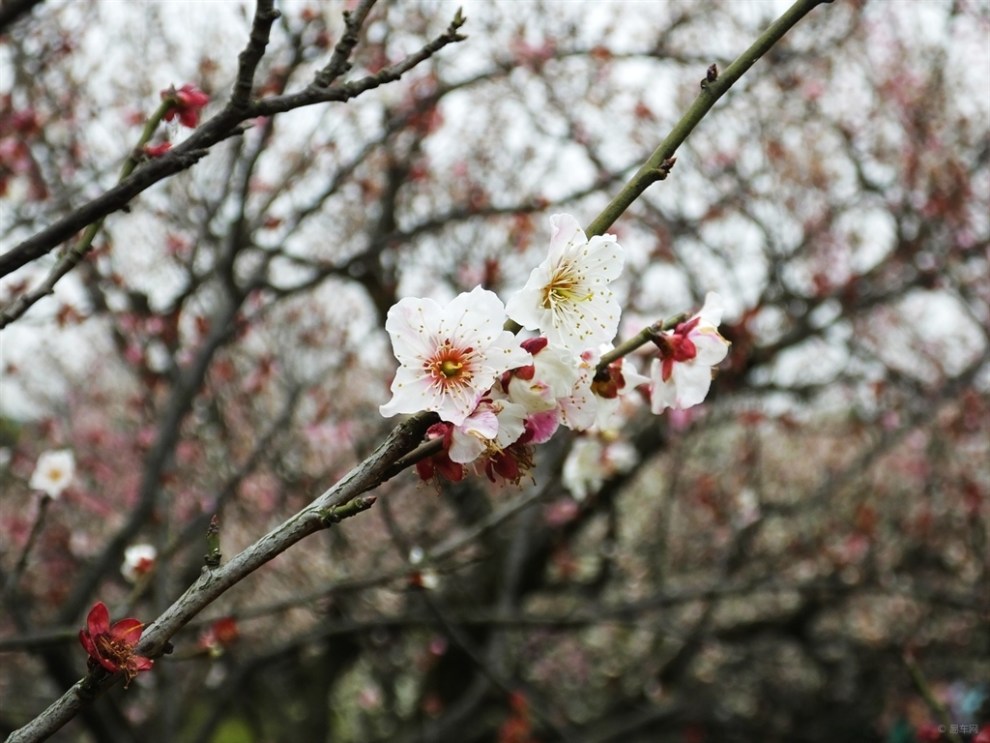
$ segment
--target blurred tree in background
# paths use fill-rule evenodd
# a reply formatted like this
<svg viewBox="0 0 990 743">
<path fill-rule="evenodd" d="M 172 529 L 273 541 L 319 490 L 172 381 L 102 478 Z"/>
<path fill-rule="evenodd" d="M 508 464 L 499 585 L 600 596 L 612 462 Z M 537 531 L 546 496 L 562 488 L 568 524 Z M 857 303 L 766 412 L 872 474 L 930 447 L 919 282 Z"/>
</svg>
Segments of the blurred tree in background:
<svg viewBox="0 0 990 743">
<path fill-rule="evenodd" d="M 990 7 L 984 2 L 837 2 L 813 10 L 723 98 L 680 148 L 671 174 L 640 197 L 611 228 L 626 249 L 621 339 L 660 318 L 696 310 L 713 289 L 728 305 L 721 331 L 733 343 L 705 405 L 659 417 L 631 404 L 621 430 L 595 435 L 563 432 L 536 451 L 535 469 L 516 486 L 472 476 L 457 484 L 424 483 L 408 468 L 378 487 L 374 507 L 298 543 L 185 621 L 154 669 L 88 703 L 54 739 L 110 742 L 359 741 L 847 741 L 976 740 L 990 720 L 990 309 Z M 785 7 L 769 0 L 635 3 L 468 2 L 462 42 L 449 27 L 457 6 L 428 1 L 349 3 L 280 2 L 267 47 L 247 46 L 256 9 L 249 3 L 7 2 L 0 10 L 0 138 L 2 370 L 0 729 L 6 734 L 31 721 L 86 673 L 78 632 L 95 602 L 151 624 L 201 575 L 211 517 L 219 516 L 219 547 L 225 563 L 343 477 L 395 428 L 378 414 L 396 366 L 383 328 L 386 311 L 405 295 L 447 299 L 478 284 L 506 295 L 545 255 L 551 213 L 568 212 L 587 225 L 681 118 L 712 62 L 723 70 Z M 76 472 L 57 498 L 42 497 L 32 476 L 44 452 L 71 450 Z M 141 130 L 165 96 L 189 83 L 210 99 L 182 100 L 192 120 Z M 92 223 L 92 246 L 73 268 L 65 257 Z M 70 270 L 49 296 L 38 290 L 60 265 Z M 254 63 L 253 90 L 236 85 Z M 647 353 L 626 360 L 646 372 Z M 84 212 L 106 194 L 105 210 Z"/>
</svg>

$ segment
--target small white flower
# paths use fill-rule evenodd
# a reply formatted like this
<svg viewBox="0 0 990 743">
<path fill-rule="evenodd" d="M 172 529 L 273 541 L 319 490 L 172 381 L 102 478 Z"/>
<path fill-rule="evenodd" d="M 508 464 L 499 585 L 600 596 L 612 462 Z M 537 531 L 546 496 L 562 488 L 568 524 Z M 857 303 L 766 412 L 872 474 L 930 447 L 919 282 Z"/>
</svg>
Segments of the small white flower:
<svg viewBox="0 0 990 743">
<path fill-rule="evenodd" d="M 702 310 L 689 320 L 677 326 L 672 333 L 663 334 L 661 356 L 653 361 L 651 367 L 651 411 L 658 414 L 666 408 L 685 409 L 703 402 L 710 388 L 712 379 L 712 368 L 725 358 L 730 344 L 717 331 L 723 311 L 722 299 L 716 294 L 709 292 Z"/>
<path fill-rule="evenodd" d="M 558 400 L 561 413 L 561 423 L 574 431 L 583 431 L 589 429 L 595 424 L 598 414 L 598 400 L 592 389 L 593 376 L 599 357 L 597 353 L 589 350 L 582 353 L 579 362 L 579 375 L 569 395 Z"/>
<path fill-rule="evenodd" d="M 44 491 L 53 499 L 58 498 L 65 489 L 70 485 L 75 473 L 75 464 L 74 455 L 70 449 L 44 452 L 38 459 L 29 484 L 32 489 Z"/>
<path fill-rule="evenodd" d="M 124 561 L 121 567 L 121 572 L 125 579 L 132 583 L 136 583 L 141 577 L 145 575 L 153 568 L 157 553 L 155 547 L 149 544 L 136 544 L 125 549 Z"/>
<path fill-rule="evenodd" d="M 650 382 L 650 378 L 637 372 L 629 358 L 621 358 L 609 366 L 610 379 L 616 386 L 614 396 L 604 396 L 600 394 L 595 394 L 596 410 L 596 418 L 592 429 L 604 434 L 614 433 L 621 426 L 624 419 L 623 406 L 638 408 L 635 396 L 629 396 L 639 386 Z M 603 354 L 612 348 L 603 348 Z"/>
<path fill-rule="evenodd" d="M 575 431 L 595 429 L 601 432 L 609 430 L 617 424 L 622 400 L 639 385 L 650 380 L 636 372 L 631 364 L 622 359 L 612 363 L 606 370 L 607 376 L 597 384 L 595 374 L 601 356 L 612 349 L 611 344 L 604 344 L 597 350 L 588 350 L 582 353 L 578 361 L 579 375 L 570 395 L 559 400 L 563 424 Z"/>
<path fill-rule="evenodd" d="M 736 495 L 735 502 L 736 510 L 733 516 L 734 525 L 738 528 L 742 529 L 758 521 L 761 517 L 760 503 L 756 491 L 751 488 L 747 487 L 741 489 Z"/>
<path fill-rule="evenodd" d="M 380 407 L 381 415 L 388 417 L 401 413 L 413 413 L 425 410 L 437 412 L 442 420 L 459 425 L 474 411 L 482 397 L 503 372 L 530 363 L 530 355 L 520 347 L 514 335 L 502 329 L 507 315 L 501 300 L 492 292 L 477 287 L 469 293 L 461 293 L 445 307 L 430 299 L 403 298 L 389 310 L 386 323 L 395 355 L 400 365 L 391 386 L 392 399 Z"/>
<path fill-rule="evenodd" d="M 434 570 L 428 569 L 423 569 L 413 576 L 413 584 L 420 588 L 427 590 L 434 590 L 439 587 L 440 581 L 438 573 Z"/>
<path fill-rule="evenodd" d="M 521 405 L 496 396 L 496 399 L 484 399 L 475 412 L 465 420 L 463 424 L 453 428 L 449 453 L 451 461 L 463 464 L 469 463 L 486 453 L 497 453 L 503 450 L 519 439 L 525 430 L 526 409 Z"/>
<path fill-rule="evenodd" d="M 563 466 L 562 475 L 562 483 L 576 501 L 583 501 L 587 496 L 600 490 L 606 479 L 618 474 L 630 471 L 639 460 L 639 456 L 632 444 L 622 441 L 605 442 L 600 437 L 581 437 L 575 441 Z"/>
<path fill-rule="evenodd" d="M 551 239 L 548 257 L 532 272 L 526 284 L 507 304 L 507 315 L 525 328 L 539 331 L 548 338 L 551 345 L 561 346 L 576 353 L 613 339 L 618 327 L 620 308 L 609 287 L 610 283 L 619 276 L 623 268 L 624 254 L 614 235 L 594 236 L 589 241 L 574 216 L 559 214 L 551 217 Z"/>
<path fill-rule="evenodd" d="M 556 409 L 558 398 L 569 396 L 579 376 L 578 364 L 575 356 L 560 348 L 547 345 L 543 346 L 534 351 L 531 344 L 532 360 L 527 374 L 514 373 L 507 386 L 507 393 L 511 400 L 524 406 L 528 412 L 532 413 Z M 541 339 L 534 339 L 542 343 L 546 342 Z"/>
</svg>

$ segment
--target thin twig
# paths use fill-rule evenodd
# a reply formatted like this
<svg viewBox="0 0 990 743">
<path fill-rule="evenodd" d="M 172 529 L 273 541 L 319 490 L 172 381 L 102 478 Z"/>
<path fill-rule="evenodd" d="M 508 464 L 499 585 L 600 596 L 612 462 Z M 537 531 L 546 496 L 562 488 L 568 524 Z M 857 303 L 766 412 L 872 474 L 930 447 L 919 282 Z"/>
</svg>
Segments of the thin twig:
<svg viewBox="0 0 990 743">
<path fill-rule="evenodd" d="M 798 0 L 723 72 L 712 80 L 711 67 L 706 75 L 701 91 L 694 102 L 647 161 L 588 227 L 586 231 L 589 236 L 603 234 L 650 185 L 665 178 L 670 170 L 676 151 L 717 102 L 734 84 L 792 28 L 814 8 L 831 0 Z"/>
<path fill-rule="evenodd" d="M 4 605 L 15 596 L 20 578 L 26 568 L 29 556 L 40 533 L 52 498 L 46 494 L 42 494 L 39 501 L 38 508 L 30 533 L 15 567 L 11 574 L 7 577 L 7 581 L 3 591 L 2 602 Z"/>
</svg>

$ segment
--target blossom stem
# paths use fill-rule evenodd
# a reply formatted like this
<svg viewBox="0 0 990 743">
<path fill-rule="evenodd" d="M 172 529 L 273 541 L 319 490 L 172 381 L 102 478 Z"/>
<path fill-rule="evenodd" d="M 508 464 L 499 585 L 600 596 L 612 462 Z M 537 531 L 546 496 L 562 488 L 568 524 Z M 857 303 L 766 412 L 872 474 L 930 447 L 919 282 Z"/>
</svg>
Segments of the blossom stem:
<svg viewBox="0 0 990 743">
<path fill-rule="evenodd" d="M 205 566 L 211 570 L 218 568 L 222 560 L 222 555 L 220 543 L 220 528 L 218 515 L 214 514 L 211 519 L 207 532 L 206 538 L 207 544 L 207 552 L 204 558 Z"/>
<path fill-rule="evenodd" d="M 52 499 L 49 495 L 43 494 L 40 499 L 37 513 L 33 522 L 29 536 L 16 565 L 13 571 L 8 577 L 3 590 L 3 599 L 4 605 L 14 595 L 21 577 L 27 565 L 29 555 L 42 529 L 47 511 Z"/>
<path fill-rule="evenodd" d="M 397 460 L 387 471 L 385 480 L 389 479 L 400 472 L 422 460 L 439 453 L 443 448 L 443 440 L 440 438 L 427 440 L 410 452 Z"/>
<path fill-rule="evenodd" d="M 688 313 L 680 313 L 667 319 L 658 321 L 648 326 L 631 338 L 623 342 L 607 353 L 603 354 L 596 367 L 596 374 L 602 372 L 613 362 L 631 353 L 640 347 L 654 340 L 659 333 L 675 328 L 678 324 L 685 321 L 688 317 Z"/>
<path fill-rule="evenodd" d="M 585 230 L 589 237 L 603 234 L 650 185 L 666 177 L 671 167 L 665 166 L 674 156 L 678 148 L 714 105 L 731 87 L 747 71 L 795 25 L 816 6 L 833 0 L 798 0 L 757 38 L 755 42 L 720 74 L 708 74 L 695 101 L 649 158 L 630 180 Z"/>
<path fill-rule="evenodd" d="M 139 161 L 139 154 L 142 148 L 148 143 L 160 124 L 165 114 L 176 105 L 176 100 L 172 97 L 166 97 L 145 123 L 140 137 L 137 143 L 122 165 L 118 180 L 118 184 L 132 174 Z M 105 218 L 101 218 L 88 226 L 78 244 L 62 258 L 72 263 L 69 267 L 70 270 L 89 249 L 93 241 L 104 223 Z"/>
</svg>

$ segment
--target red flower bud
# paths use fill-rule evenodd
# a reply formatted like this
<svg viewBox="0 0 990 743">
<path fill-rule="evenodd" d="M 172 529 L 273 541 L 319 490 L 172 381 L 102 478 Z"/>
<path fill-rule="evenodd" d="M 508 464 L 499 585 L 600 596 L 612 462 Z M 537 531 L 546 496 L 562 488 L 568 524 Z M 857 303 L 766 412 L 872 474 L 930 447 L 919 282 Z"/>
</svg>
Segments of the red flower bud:
<svg viewBox="0 0 990 743">
<path fill-rule="evenodd" d="M 209 103 L 209 96 L 195 86 L 187 83 L 176 91 L 174 87 L 161 91 L 161 97 L 163 101 L 171 101 L 172 105 L 164 115 L 166 122 L 178 117 L 182 125 L 192 128 L 197 126 L 202 109 Z"/>
</svg>

